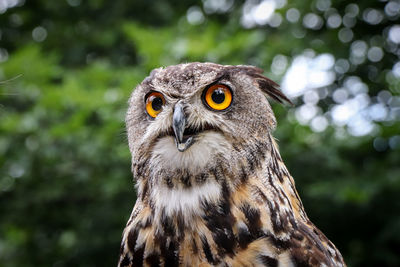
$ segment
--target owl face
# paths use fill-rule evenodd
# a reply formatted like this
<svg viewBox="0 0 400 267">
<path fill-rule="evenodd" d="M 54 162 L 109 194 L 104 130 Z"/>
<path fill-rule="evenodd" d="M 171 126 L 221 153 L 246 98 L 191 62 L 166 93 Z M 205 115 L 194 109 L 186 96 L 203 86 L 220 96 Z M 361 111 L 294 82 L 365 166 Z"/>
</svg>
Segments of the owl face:
<svg viewBox="0 0 400 267">
<path fill-rule="evenodd" d="M 129 102 L 129 107 L 126 119 L 129 145 L 133 157 L 133 163 L 149 159 L 155 169 L 172 170 L 183 170 L 192 173 L 199 172 L 214 162 L 221 160 L 232 160 L 232 153 L 237 145 L 241 146 L 267 138 L 267 132 L 275 127 L 275 117 L 265 96 L 269 89 L 273 92 L 275 84 L 260 74 L 262 70 L 249 66 L 226 66 L 210 63 L 190 63 L 156 69 L 134 90 Z"/>
</svg>

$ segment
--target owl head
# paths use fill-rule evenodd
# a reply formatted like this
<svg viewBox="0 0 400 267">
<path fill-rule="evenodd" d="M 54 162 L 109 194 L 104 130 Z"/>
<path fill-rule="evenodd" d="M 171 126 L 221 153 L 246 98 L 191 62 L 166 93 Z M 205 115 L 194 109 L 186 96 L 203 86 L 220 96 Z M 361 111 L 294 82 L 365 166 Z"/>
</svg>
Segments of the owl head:
<svg viewBox="0 0 400 267">
<path fill-rule="evenodd" d="M 132 93 L 126 118 L 127 131 L 130 151 L 132 155 L 132 165 L 134 176 L 141 177 L 167 177 L 173 182 L 174 172 L 191 176 L 201 176 L 209 169 L 224 164 L 229 168 L 242 164 L 244 159 L 255 155 L 246 155 L 253 150 L 267 149 L 271 131 L 275 128 L 276 120 L 266 95 L 280 102 L 284 100 L 290 102 L 277 88 L 277 84 L 263 76 L 261 69 L 251 66 L 240 65 L 234 66 L 209 63 L 190 63 L 155 69 L 150 74 Z"/>
</svg>

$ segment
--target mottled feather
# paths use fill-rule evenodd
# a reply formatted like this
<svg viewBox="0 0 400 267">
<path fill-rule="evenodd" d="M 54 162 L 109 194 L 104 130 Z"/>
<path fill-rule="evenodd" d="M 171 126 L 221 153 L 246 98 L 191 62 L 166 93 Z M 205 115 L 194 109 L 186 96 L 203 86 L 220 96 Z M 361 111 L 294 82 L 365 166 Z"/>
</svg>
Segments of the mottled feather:
<svg viewBox="0 0 400 267">
<path fill-rule="evenodd" d="M 130 151 L 132 155 L 132 171 L 136 182 L 137 200 L 123 234 L 120 253 L 119 266 L 323 266 L 346 266 L 339 251 L 307 217 L 291 176 L 282 159 L 272 133 L 276 125 L 275 118 L 266 96 L 281 102 L 292 103 L 278 88 L 277 84 L 262 75 L 262 70 L 251 66 L 226 66 L 210 63 L 189 63 L 154 70 L 134 91 L 129 101 L 126 122 Z M 229 88 L 233 96 L 229 107 L 221 111 L 212 110 L 204 104 L 203 93 L 212 84 L 221 84 Z M 182 152 L 178 150 L 175 143 L 173 115 L 177 112 L 177 105 L 184 111 L 180 115 L 185 117 L 185 135 L 193 137 L 193 144 Z M 146 113 L 145 96 L 154 91 L 161 93 L 166 101 L 159 114 L 154 120 Z"/>
</svg>

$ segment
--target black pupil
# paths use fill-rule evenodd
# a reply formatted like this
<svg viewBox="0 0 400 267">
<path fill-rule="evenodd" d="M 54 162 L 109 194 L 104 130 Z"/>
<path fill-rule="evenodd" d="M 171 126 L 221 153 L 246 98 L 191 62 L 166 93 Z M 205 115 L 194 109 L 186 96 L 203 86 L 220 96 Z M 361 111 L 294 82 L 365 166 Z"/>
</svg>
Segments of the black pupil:
<svg viewBox="0 0 400 267">
<path fill-rule="evenodd" d="M 225 98 L 225 94 L 223 90 L 221 89 L 217 89 L 212 93 L 211 97 L 214 102 L 218 104 L 220 104 L 224 102 Z"/>
<path fill-rule="evenodd" d="M 157 111 L 161 110 L 163 103 L 162 99 L 159 97 L 155 97 L 152 102 L 152 106 L 153 110 Z"/>
</svg>

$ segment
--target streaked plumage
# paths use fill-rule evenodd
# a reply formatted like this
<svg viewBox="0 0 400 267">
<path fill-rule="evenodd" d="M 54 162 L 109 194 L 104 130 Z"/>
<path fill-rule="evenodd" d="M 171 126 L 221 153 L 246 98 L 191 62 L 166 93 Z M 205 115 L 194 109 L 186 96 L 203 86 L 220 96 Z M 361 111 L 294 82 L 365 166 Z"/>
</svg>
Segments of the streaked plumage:
<svg viewBox="0 0 400 267">
<path fill-rule="evenodd" d="M 130 99 L 126 120 L 133 175 L 136 180 L 137 200 L 123 234 L 119 266 L 345 266 L 341 255 L 332 243 L 308 219 L 296 190 L 293 180 L 283 162 L 272 134 L 276 124 L 275 118 L 266 97 L 271 97 L 279 101 L 289 101 L 278 89 L 276 84 L 262 75 L 262 70 L 251 66 L 226 66 L 209 63 L 189 63 L 154 70 L 134 91 Z M 230 89 L 232 97 L 229 107 L 222 110 L 214 110 L 205 99 L 205 90 L 214 84 L 229 89 L 221 98 L 222 91 L 213 91 L 212 101 L 216 100 L 216 107 L 226 100 Z M 148 107 L 156 109 L 155 118 L 149 115 Z M 156 91 L 155 97 L 163 97 L 150 102 L 149 97 Z"/>
</svg>

